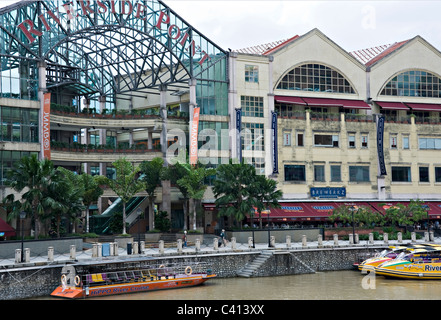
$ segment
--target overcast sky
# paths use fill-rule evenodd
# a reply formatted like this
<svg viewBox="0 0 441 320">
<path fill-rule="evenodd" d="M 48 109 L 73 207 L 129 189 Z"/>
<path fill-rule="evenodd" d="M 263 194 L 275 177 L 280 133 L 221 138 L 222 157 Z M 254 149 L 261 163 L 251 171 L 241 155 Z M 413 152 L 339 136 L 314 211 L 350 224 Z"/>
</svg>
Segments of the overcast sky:
<svg viewBox="0 0 441 320">
<path fill-rule="evenodd" d="M 423 1 L 392 1 L 388 0 L 366 1 L 341 1 L 253 0 L 242 1 L 236 0 L 163 0 L 167 5 L 194 27 L 224 49 L 237 49 L 289 38 L 295 35 L 302 35 L 316 27 L 344 49 L 350 51 L 406 40 L 419 35 L 441 51 L 441 0 Z M 0 7 L 17 1 L 0 0 Z"/>
</svg>

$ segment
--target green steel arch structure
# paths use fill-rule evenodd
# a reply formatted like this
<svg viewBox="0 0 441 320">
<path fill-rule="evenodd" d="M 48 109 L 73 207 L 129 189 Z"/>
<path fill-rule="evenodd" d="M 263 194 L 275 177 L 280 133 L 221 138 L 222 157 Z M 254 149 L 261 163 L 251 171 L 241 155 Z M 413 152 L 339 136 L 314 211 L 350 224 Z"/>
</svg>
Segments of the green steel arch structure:
<svg viewBox="0 0 441 320">
<path fill-rule="evenodd" d="M 198 86 L 207 87 L 207 82 L 216 82 L 216 93 L 223 91 L 227 95 L 227 53 L 194 28 L 161 1 L 153 0 L 74 0 L 70 2 L 63 0 L 51 0 L 47 1 L 22 1 L 10 6 L 0 9 L 0 51 L 2 84 L 0 90 L 2 97 L 38 100 L 38 64 L 42 62 L 46 63 L 47 89 L 66 86 L 84 96 L 106 96 L 108 101 L 114 101 L 118 94 L 134 95 L 134 91 L 155 92 L 162 85 L 167 85 L 168 90 L 180 90 L 187 87 L 189 79 L 196 79 Z M 200 101 L 214 99 L 209 92 L 210 97 L 199 96 Z M 202 94 L 208 90 L 201 87 L 197 91 Z M 216 113 L 224 114 L 228 111 L 224 110 Z"/>
</svg>

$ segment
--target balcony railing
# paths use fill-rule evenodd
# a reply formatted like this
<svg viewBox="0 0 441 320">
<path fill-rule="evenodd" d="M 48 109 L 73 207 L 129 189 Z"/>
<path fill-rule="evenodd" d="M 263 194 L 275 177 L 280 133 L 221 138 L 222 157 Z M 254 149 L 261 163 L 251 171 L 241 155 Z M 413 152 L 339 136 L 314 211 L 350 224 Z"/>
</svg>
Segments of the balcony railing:
<svg viewBox="0 0 441 320">
<path fill-rule="evenodd" d="M 157 152 L 161 150 L 161 145 L 158 144 L 153 146 L 153 149 L 149 149 L 143 144 L 132 145 L 131 147 L 124 146 L 120 145 L 119 146 L 105 145 L 82 144 L 78 143 L 69 144 L 64 142 L 51 141 L 51 149 L 58 151 L 76 152 L 97 153 L 130 153 L 153 152 Z"/>
</svg>

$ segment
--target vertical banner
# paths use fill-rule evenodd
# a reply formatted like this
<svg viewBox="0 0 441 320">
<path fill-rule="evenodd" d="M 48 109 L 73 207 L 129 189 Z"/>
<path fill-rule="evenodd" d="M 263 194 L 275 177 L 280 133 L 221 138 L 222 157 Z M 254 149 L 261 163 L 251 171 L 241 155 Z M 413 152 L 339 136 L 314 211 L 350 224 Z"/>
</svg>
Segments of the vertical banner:
<svg viewBox="0 0 441 320">
<path fill-rule="evenodd" d="M 240 163 L 242 162 L 242 146 L 241 129 L 242 125 L 241 124 L 241 115 L 242 113 L 240 108 L 236 109 L 236 130 L 237 134 L 236 135 L 236 151 L 237 157 Z"/>
<path fill-rule="evenodd" d="M 196 165 L 198 158 L 198 128 L 199 124 L 200 108 L 198 107 L 194 109 L 193 117 L 190 135 L 190 164 L 192 165 Z"/>
<path fill-rule="evenodd" d="M 376 119 L 377 125 L 377 147 L 378 159 L 379 175 L 382 176 L 387 175 L 386 168 L 384 160 L 384 115 L 377 115 Z"/>
<path fill-rule="evenodd" d="M 43 112 L 42 119 L 42 146 L 43 158 L 49 159 L 50 160 L 51 159 L 50 138 L 50 109 L 51 97 L 51 93 L 45 93 L 44 96 Z"/>
<path fill-rule="evenodd" d="M 273 174 L 278 174 L 278 155 L 277 136 L 278 136 L 277 129 L 277 113 L 273 111 L 272 112 L 271 126 L 272 134 L 272 149 L 273 170 Z"/>
</svg>

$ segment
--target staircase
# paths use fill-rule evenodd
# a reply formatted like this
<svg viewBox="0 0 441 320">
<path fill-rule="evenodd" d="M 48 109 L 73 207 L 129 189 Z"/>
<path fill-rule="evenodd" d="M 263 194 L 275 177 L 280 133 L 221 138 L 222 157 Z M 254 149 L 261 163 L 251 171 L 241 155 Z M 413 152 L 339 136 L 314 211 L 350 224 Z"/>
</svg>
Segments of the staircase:
<svg viewBox="0 0 441 320">
<path fill-rule="evenodd" d="M 272 257 L 273 253 L 273 252 L 267 250 L 263 251 L 262 251 L 260 255 L 253 260 L 253 261 L 249 263 L 243 268 L 237 272 L 237 276 L 244 277 L 251 277 L 268 259 Z"/>
</svg>

